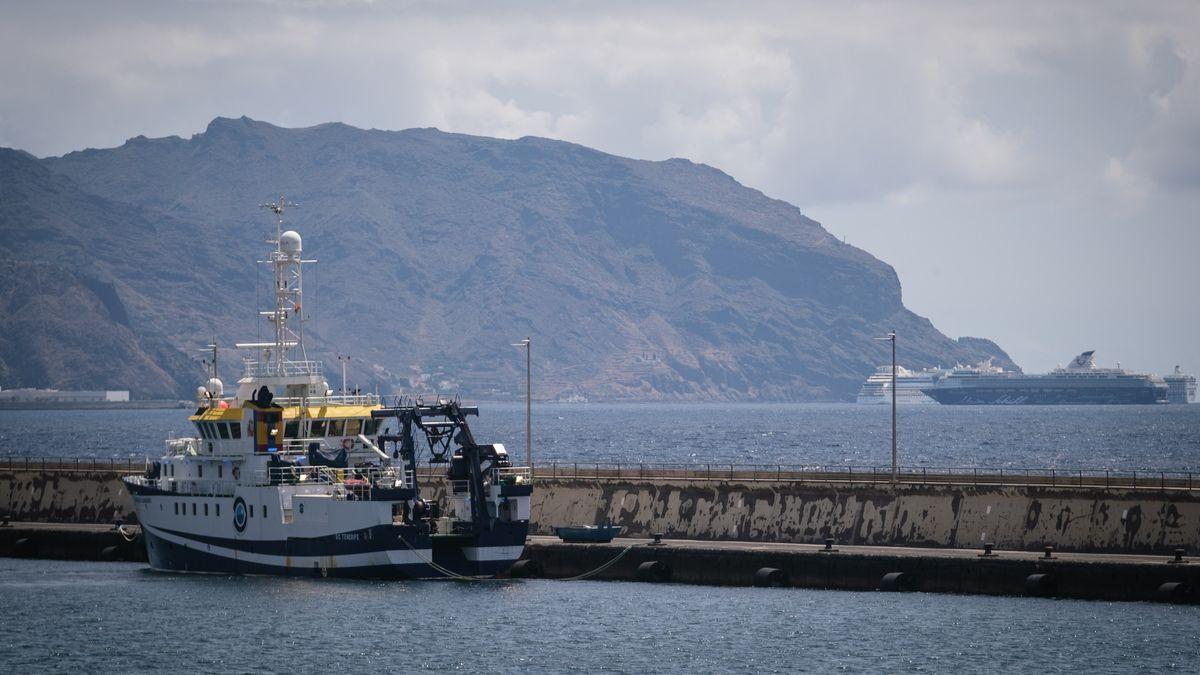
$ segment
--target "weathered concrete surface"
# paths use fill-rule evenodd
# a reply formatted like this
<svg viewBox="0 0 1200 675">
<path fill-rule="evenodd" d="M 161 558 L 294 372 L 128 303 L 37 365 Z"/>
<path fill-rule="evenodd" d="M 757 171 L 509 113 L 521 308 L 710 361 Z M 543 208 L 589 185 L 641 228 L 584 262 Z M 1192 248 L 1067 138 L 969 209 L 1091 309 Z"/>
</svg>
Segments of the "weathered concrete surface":
<svg viewBox="0 0 1200 675">
<path fill-rule="evenodd" d="M 555 479 L 538 481 L 532 507 L 536 533 L 551 534 L 555 525 L 596 523 L 607 520 L 625 526 L 628 536 L 645 536 L 658 531 L 671 538 L 818 543 L 829 537 L 846 544 L 946 547 L 979 547 L 985 540 L 1008 550 L 1041 550 L 1046 544 L 1065 551 L 1140 553 L 1168 553 L 1179 546 L 1194 551 L 1200 547 L 1200 496 L 1197 492 L 996 486 L 852 486 L 759 482 L 748 483 L 676 480 L 628 481 Z"/>
<path fill-rule="evenodd" d="M 656 531 L 678 539 L 819 543 L 830 536 L 842 544 L 977 548 L 986 540 L 1005 550 L 1040 550 L 1048 544 L 1061 551 L 1168 554 L 1177 547 L 1200 552 L 1200 491 L 1048 487 L 916 485 L 887 486 L 755 481 L 715 481 L 672 479 L 603 479 L 538 478 L 531 510 L 536 534 L 552 534 L 553 526 L 611 521 L 623 525 L 630 536 L 648 536 Z M 111 523 L 117 519 L 134 522 L 132 504 L 115 471 L 36 471 L 0 471 L 0 509 L 16 521 Z M 434 481 L 434 495 L 441 495 L 441 481 Z"/>
<path fill-rule="evenodd" d="M 0 471 L 0 513 L 7 513 L 12 520 L 38 522 L 98 523 L 110 524 L 117 519 L 136 522 L 132 502 L 120 479 L 121 473 L 101 470 L 87 471 Z"/>
</svg>

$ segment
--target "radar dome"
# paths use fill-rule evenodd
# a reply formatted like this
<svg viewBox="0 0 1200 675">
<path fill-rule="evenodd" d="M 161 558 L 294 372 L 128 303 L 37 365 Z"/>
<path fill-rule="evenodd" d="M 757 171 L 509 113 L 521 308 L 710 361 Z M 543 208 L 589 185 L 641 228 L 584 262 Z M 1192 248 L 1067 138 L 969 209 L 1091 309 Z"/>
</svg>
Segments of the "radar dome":
<svg viewBox="0 0 1200 675">
<path fill-rule="evenodd" d="M 291 230 L 283 232 L 280 236 L 280 249 L 285 253 L 292 255 L 299 255 L 302 250 L 302 240 L 300 235 L 296 231 Z"/>
<path fill-rule="evenodd" d="M 219 397 L 223 395 L 223 383 L 216 377 L 209 379 L 206 385 L 207 390 L 211 393 L 214 398 Z"/>
<path fill-rule="evenodd" d="M 197 399 L 201 400 L 205 399 L 208 395 L 208 391 L 206 387 L 202 386 L 198 386 L 196 391 Z"/>
</svg>

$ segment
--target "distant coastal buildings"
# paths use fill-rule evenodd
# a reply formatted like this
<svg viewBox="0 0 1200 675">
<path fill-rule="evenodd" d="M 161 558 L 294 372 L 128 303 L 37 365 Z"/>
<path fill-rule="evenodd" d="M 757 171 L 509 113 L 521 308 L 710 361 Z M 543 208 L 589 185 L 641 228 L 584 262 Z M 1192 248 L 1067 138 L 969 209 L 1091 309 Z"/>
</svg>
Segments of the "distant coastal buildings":
<svg viewBox="0 0 1200 675">
<path fill-rule="evenodd" d="M 25 388 L 0 389 L 0 409 L 140 409 L 185 407 L 191 402 L 167 399 L 145 400 L 131 400 L 129 390 L 68 390 Z"/>
<path fill-rule="evenodd" d="M 127 390 L 63 390 L 51 389 L 19 388 L 6 390 L 0 388 L 0 403 L 74 403 L 79 404 L 96 403 L 129 402 L 131 393 Z"/>
</svg>

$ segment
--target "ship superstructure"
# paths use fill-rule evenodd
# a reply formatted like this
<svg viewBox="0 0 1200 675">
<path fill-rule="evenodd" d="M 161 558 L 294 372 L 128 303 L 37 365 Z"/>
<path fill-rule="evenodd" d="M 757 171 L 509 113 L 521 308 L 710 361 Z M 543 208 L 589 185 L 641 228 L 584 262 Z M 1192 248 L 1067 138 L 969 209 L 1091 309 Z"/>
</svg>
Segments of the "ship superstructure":
<svg viewBox="0 0 1200 675">
<path fill-rule="evenodd" d="M 898 404 L 935 404 L 934 400 L 924 393 L 923 389 L 933 386 L 950 371 L 938 368 L 927 368 L 916 372 L 897 365 L 896 382 L 896 398 Z M 860 388 L 856 400 L 857 404 L 883 404 L 891 402 L 892 368 L 889 364 L 877 368 L 876 372 L 869 376 Z"/>
<path fill-rule="evenodd" d="M 959 405 L 1084 404 L 1150 404 L 1166 402 L 1167 386 L 1163 379 L 1150 375 L 1136 373 L 1120 368 L 1100 368 L 1095 365 L 1094 351 L 1085 351 L 1078 356 L 1065 368 L 1060 367 L 1046 374 L 1027 374 L 1005 371 L 987 363 L 971 367 L 957 367 L 933 386 L 922 391 L 940 403 Z"/>
<path fill-rule="evenodd" d="M 1196 402 L 1197 390 L 1197 380 L 1195 376 L 1184 373 L 1179 365 L 1176 365 L 1173 373 L 1163 378 L 1167 386 L 1167 402 L 1174 404 L 1190 404 Z"/>
<path fill-rule="evenodd" d="M 142 475 L 126 477 L 153 569 L 172 571 L 404 578 L 494 574 L 503 571 L 520 557 L 528 528 L 531 476 L 527 467 L 513 467 L 502 444 L 477 444 L 466 420 L 479 411 L 454 401 L 408 401 L 385 407 L 376 396 L 334 394 L 324 376 L 321 361 L 309 360 L 304 347 L 302 265 L 302 239 L 296 231 L 283 231 L 283 215 L 290 205 L 283 199 L 265 206 L 276 215 L 276 232 L 268 260 L 274 271 L 274 307 L 259 313 L 273 325 L 274 341 L 236 345 L 251 352 L 233 396 L 226 396 L 216 369 L 215 342 L 212 378 L 197 391 L 197 408 L 190 418 L 198 433 L 193 437 L 167 440 L 167 452 Z M 431 453 L 426 478 L 444 488 L 447 504 L 423 497 L 417 461 L 424 445 Z"/>
</svg>

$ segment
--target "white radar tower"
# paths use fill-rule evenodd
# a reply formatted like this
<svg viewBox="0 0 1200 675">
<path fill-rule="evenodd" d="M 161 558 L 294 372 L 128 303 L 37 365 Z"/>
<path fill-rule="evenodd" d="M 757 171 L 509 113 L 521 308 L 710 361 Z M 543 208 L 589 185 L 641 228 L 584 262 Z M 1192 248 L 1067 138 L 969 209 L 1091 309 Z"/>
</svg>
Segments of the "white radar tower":
<svg viewBox="0 0 1200 675">
<path fill-rule="evenodd" d="M 260 207 L 271 210 L 276 215 L 276 229 L 275 238 L 269 241 L 275 248 L 268 260 L 262 262 L 274 266 L 274 309 L 259 312 L 273 324 L 275 331 L 274 354 L 266 354 L 267 345 L 260 345 L 264 350 L 262 365 L 273 371 L 272 375 L 281 376 L 308 374 L 307 369 L 308 362 L 303 342 L 303 325 L 306 319 L 303 313 L 302 265 L 317 260 L 302 260 L 302 238 L 296 231 L 283 229 L 284 211 L 298 206 L 281 195 L 277 203 L 261 203 Z M 292 358 L 293 350 L 298 350 L 298 358 Z"/>
</svg>

